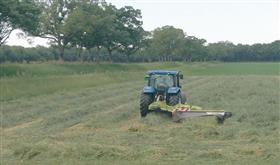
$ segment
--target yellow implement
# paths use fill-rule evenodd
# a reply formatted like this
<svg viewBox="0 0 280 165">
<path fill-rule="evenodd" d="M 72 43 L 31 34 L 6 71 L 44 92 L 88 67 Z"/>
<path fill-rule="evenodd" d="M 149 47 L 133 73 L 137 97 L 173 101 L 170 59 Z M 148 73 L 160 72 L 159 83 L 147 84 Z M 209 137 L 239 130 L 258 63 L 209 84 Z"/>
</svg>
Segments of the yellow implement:
<svg viewBox="0 0 280 165">
<path fill-rule="evenodd" d="M 224 110 L 204 110 L 200 107 L 198 106 L 194 106 L 186 104 L 178 104 L 174 106 L 170 106 L 168 105 L 163 101 L 157 101 L 149 105 L 149 111 L 152 112 L 152 111 L 159 112 L 167 112 L 171 114 L 174 121 L 177 122 L 178 122 L 186 118 L 194 117 L 211 116 L 216 116 L 218 123 L 223 123 L 225 119 L 231 117 L 233 113 L 229 112 L 225 112 Z"/>
</svg>

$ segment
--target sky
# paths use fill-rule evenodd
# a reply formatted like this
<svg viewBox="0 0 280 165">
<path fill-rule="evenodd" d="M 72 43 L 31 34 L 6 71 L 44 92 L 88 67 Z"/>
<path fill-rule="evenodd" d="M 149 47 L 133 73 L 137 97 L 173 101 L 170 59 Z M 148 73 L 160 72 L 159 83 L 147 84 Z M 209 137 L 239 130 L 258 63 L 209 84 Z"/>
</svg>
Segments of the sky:
<svg viewBox="0 0 280 165">
<path fill-rule="evenodd" d="M 208 43 L 223 41 L 230 41 L 236 44 L 240 43 L 244 44 L 267 43 L 280 39 L 280 0 L 107 0 L 106 2 L 111 3 L 119 8 L 123 6 L 132 6 L 137 9 L 140 9 L 142 13 L 143 29 L 150 31 L 158 27 L 169 25 L 183 29 L 187 35 L 206 39 Z M 19 30 L 15 30 L 11 35 L 8 41 L 7 45 L 19 45 L 29 47 L 40 45 L 47 46 L 47 40 L 38 38 L 34 38 L 31 45 L 24 39 L 18 38 L 16 34 Z"/>
</svg>

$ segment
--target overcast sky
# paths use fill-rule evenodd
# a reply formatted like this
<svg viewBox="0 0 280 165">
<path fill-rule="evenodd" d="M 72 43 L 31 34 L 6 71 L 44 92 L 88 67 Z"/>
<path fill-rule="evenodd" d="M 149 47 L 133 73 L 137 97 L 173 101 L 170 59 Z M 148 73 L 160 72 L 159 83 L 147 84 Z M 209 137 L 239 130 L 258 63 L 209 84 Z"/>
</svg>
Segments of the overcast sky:
<svg viewBox="0 0 280 165">
<path fill-rule="evenodd" d="M 168 25 L 183 29 L 188 35 L 190 35 L 206 39 L 208 43 L 228 40 L 236 44 L 239 43 L 245 44 L 262 43 L 268 43 L 280 39 L 280 0 L 106 0 L 119 7 L 117 8 L 127 5 L 142 10 L 143 24 L 144 29 L 149 31 L 161 26 Z M 33 44 L 29 45 L 28 42 L 23 39 L 19 39 L 14 31 L 9 40 L 8 43 L 10 45 L 34 46 L 38 44 L 46 45 L 46 40 L 36 38 Z"/>
</svg>

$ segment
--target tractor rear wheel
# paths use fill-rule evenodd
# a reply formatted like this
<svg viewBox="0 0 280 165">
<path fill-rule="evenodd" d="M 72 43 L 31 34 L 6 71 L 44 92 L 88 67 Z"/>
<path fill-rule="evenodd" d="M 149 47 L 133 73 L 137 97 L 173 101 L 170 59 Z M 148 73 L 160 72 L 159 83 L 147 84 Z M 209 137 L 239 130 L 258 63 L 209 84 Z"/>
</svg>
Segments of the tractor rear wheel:
<svg viewBox="0 0 280 165">
<path fill-rule="evenodd" d="M 177 94 L 176 94 L 168 96 L 167 103 L 167 104 L 171 106 L 175 106 L 175 105 L 179 104 L 180 100 L 180 93 L 179 93 Z"/>
<path fill-rule="evenodd" d="M 185 93 L 183 92 L 181 92 L 181 103 L 183 104 L 187 103 L 187 98 Z"/>
<path fill-rule="evenodd" d="M 153 101 L 153 96 L 150 94 L 141 93 L 140 100 L 140 111 L 141 117 L 145 117 L 147 115 L 149 106 Z"/>
</svg>

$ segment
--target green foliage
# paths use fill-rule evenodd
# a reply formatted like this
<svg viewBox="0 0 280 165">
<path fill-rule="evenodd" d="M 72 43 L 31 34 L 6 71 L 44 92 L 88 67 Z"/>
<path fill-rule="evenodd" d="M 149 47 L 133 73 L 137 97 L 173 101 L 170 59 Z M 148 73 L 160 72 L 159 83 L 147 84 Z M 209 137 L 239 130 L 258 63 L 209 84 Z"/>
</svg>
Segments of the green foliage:
<svg viewBox="0 0 280 165">
<path fill-rule="evenodd" d="M 73 11 L 69 16 L 66 22 L 66 30 L 70 37 L 69 38 L 71 45 L 76 47 L 80 49 L 85 48 L 89 50 L 96 47 L 99 51 L 103 47 L 107 49 L 110 61 L 112 61 L 112 51 L 117 50 L 124 53 L 128 56 L 133 53 L 140 48 L 142 37 L 143 39 L 143 34 L 144 31 L 142 27 L 141 14 L 140 10 L 136 10 L 129 6 L 118 9 L 114 6 L 110 4 L 103 3 L 99 4 L 98 2 L 94 3 L 87 1 L 82 1 Z"/>
<path fill-rule="evenodd" d="M 175 55 L 175 52 L 178 47 L 179 43 L 184 39 L 185 35 L 183 30 L 181 29 L 177 29 L 172 26 L 163 26 L 165 27 L 155 29 L 152 33 L 152 38 L 150 47 L 151 53 L 160 58 L 164 58 L 165 61 L 169 59 L 166 59 Z"/>
<path fill-rule="evenodd" d="M 35 0 L 0 0 L 0 46 L 5 43 L 5 42 L 9 37 L 12 31 L 17 28 L 29 33 L 33 34 L 36 30 L 39 25 L 39 18 L 40 12 L 41 12 L 39 7 Z"/>
<path fill-rule="evenodd" d="M 98 39 L 97 35 L 104 33 L 102 27 L 98 27 L 99 23 L 103 18 L 104 17 L 104 13 L 103 9 L 99 6 L 99 3 L 96 3 L 88 1 L 82 1 L 81 3 L 77 4 L 76 8 L 70 13 L 69 17 L 66 22 L 66 26 L 65 29 L 69 35 L 69 40 L 71 45 L 76 47 L 90 49 L 99 46 Z M 98 28 L 100 28 L 98 33 L 96 32 Z"/>
<path fill-rule="evenodd" d="M 141 20 L 142 16 L 141 15 L 141 11 L 138 9 L 135 10 L 133 7 L 129 6 L 125 6 L 125 7 L 120 8 L 117 13 L 117 22 L 119 22 L 118 29 L 122 34 L 120 38 L 119 45 L 120 52 L 122 52 L 127 56 L 129 61 L 129 56 L 139 50 L 142 45 L 143 39 L 145 33 L 143 27 L 142 29 L 142 24 L 143 24 Z"/>
<path fill-rule="evenodd" d="M 2 45 L 0 49 L 0 63 L 8 61 L 11 62 L 26 62 L 28 63 L 34 61 L 46 61 L 55 60 L 57 53 L 54 49 L 43 47 L 29 48 L 25 48 L 18 46 L 9 47 L 11 46 Z"/>
<path fill-rule="evenodd" d="M 203 39 L 199 39 L 193 36 L 187 36 L 179 43 L 180 45 L 176 50 L 177 55 L 178 55 L 186 61 L 191 62 L 192 60 L 196 61 L 197 60 L 206 61 L 208 58 L 208 56 L 205 44 L 206 42 L 207 41 Z"/>
<path fill-rule="evenodd" d="M 30 49 L 24 50 L 18 47 L 10 47 L 0 48 L 0 63 L 8 61 L 13 62 L 47 61 L 51 59 L 58 59 L 68 61 L 83 61 L 98 62 L 102 61 L 119 62 L 138 62 L 167 61 L 273 61 L 280 61 L 280 41 L 277 40 L 271 43 L 265 44 L 244 45 L 240 44 L 236 45 L 228 41 L 223 41 L 215 43 L 207 43 L 205 39 L 198 38 L 194 36 L 189 36 L 181 29 L 170 26 L 165 26 L 157 28 L 150 32 L 146 32 L 142 27 L 142 18 L 141 11 L 130 6 L 126 6 L 119 8 L 102 0 L 50 0 L 46 1 L 24 0 L 14 0 L 8 1 L 0 0 L 0 44 L 5 41 L 13 29 L 20 28 L 30 34 L 41 37 L 51 39 L 51 44 L 50 53 L 38 53 L 38 55 L 31 53 Z M 34 50 L 40 52 L 40 47 Z M 50 54 L 54 54 L 50 59 Z M 57 52 L 54 48 L 58 48 Z"/>
<path fill-rule="evenodd" d="M 40 26 L 37 30 L 37 36 L 50 39 L 52 43 L 58 47 L 59 49 L 59 59 L 63 61 L 64 59 L 64 52 L 66 45 L 70 42 L 69 38 L 71 34 L 67 33 L 67 31 L 65 27 L 66 25 L 66 20 L 68 19 L 69 15 L 75 6 L 75 0 L 51 0 L 47 1 L 43 1 L 42 5 L 43 9 L 42 13 L 40 17 Z"/>
<path fill-rule="evenodd" d="M 4 94 L 1 89 L 1 107 L 3 117 L 1 131 L 3 143 L 1 152 L 2 164 L 141 164 L 225 164 L 276 164 L 279 160 L 279 98 L 279 74 L 271 73 L 267 75 L 260 73 L 259 68 L 272 68 L 267 70 L 267 74 L 276 67 L 275 63 L 231 63 L 227 64 L 213 63 L 195 63 L 191 65 L 180 63 L 128 64 L 86 64 L 70 64 L 66 63 L 62 65 L 48 64 L 4 64 L 4 71 L 13 70 L 19 70 L 27 74 L 17 75 L 13 74 L 0 79 L 1 86 L 6 90 L 13 90 L 13 96 Z M 189 102 L 194 105 L 199 105 L 205 108 L 222 109 L 233 112 L 233 116 L 222 125 L 217 125 L 215 118 L 195 118 L 179 123 L 174 123 L 166 116 L 150 114 L 144 119 L 139 119 L 139 95 L 144 83 L 143 77 L 146 70 L 155 68 L 182 70 L 185 76 L 183 88 L 188 94 Z M 239 73 L 238 67 L 243 67 L 243 73 Z M 194 71 L 193 75 L 189 76 L 188 70 Z M 57 90 L 52 91 L 55 86 L 58 86 Z"/>
<path fill-rule="evenodd" d="M 207 48 L 208 48 L 210 59 L 218 60 L 223 61 L 279 61 L 280 55 L 280 40 L 275 41 L 268 44 L 262 44 L 244 45 L 240 44 L 236 45 L 230 42 L 221 42 L 209 44 Z"/>
</svg>

